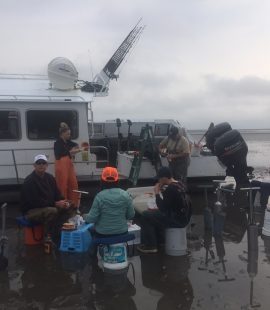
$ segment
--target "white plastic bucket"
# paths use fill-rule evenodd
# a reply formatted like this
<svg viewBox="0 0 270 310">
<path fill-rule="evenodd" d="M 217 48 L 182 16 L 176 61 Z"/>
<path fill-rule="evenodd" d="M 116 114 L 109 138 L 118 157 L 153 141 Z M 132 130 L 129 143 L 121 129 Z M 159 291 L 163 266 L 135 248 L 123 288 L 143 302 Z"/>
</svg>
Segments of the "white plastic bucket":
<svg viewBox="0 0 270 310">
<path fill-rule="evenodd" d="M 186 254 L 187 252 L 187 245 L 186 232 L 186 228 L 167 228 L 165 232 L 165 252 L 167 255 L 176 256 L 181 256 Z"/>
<path fill-rule="evenodd" d="M 191 150 L 191 157 L 198 157 L 200 156 L 201 146 L 199 145 L 193 144 Z"/>
<path fill-rule="evenodd" d="M 262 234 L 266 236 L 270 236 L 270 210 L 268 210 L 268 208 L 265 210 L 264 223 L 262 231 Z"/>
<path fill-rule="evenodd" d="M 123 243 L 119 243 L 117 244 L 107 245 L 103 247 L 103 252 L 102 261 L 104 269 L 117 270 L 125 268 L 128 266 L 127 255 L 126 245 Z"/>
</svg>

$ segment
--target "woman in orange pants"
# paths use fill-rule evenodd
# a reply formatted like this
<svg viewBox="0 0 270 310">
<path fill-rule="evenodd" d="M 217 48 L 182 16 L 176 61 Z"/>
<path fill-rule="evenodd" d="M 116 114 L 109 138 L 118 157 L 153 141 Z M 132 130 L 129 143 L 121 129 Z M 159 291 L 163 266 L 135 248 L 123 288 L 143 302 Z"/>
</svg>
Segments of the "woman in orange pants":
<svg viewBox="0 0 270 310">
<path fill-rule="evenodd" d="M 73 191 L 78 189 L 78 184 L 72 159 L 76 153 L 80 152 L 79 146 L 75 142 L 71 141 L 71 133 L 70 129 L 66 123 L 61 123 L 59 130 L 59 137 L 54 144 L 55 164 L 55 176 L 57 185 L 61 193 L 65 198 L 73 203 L 75 207 L 79 207 L 79 194 Z"/>
</svg>

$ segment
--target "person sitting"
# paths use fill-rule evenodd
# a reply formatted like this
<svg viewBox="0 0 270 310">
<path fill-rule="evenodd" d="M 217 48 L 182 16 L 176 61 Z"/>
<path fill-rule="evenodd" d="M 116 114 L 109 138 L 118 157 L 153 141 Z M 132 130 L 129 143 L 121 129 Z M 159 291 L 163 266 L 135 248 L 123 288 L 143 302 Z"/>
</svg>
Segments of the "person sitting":
<svg viewBox="0 0 270 310">
<path fill-rule="evenodd" d="M 44 225 L 45 234 L 53 234 L 57 233 L 56 229 L 57 225 L 62 225 L 67 219 L 73 215 L 73 208 L 70 208 L 71 204 L 68 200 L 64 200 L 56 184 L 55 178 L 50 174 L 46 172 L 48 165 L 47 156 L 40 154 L 34 157 L 34 170 L 31 174 L 27 176 L 22 186 L 21 195 L 21 211 L 27 220 L 45 224 Z"/>
<path fill-rule="evenodd" d="M 165 228 L 182 228 L 188 225 L 192 214 L 191 203 L 185 189 L 185 185 L 180 181 L 176 181 L 172 176 L 171 170 L 167 167 L 161 167 L 157 173 L 158 183 L 155 185 L 154 190 L 156 197 L 156 204 L 158 208 L 157 210 L 144 211 L 140 219 L 141 229 L 142 244 L 137 247 L 137 250 L 143 253 L 157 253 L 158 251 L 157 247 L 159 242 L 158 237 L 164 235 Z M 159 195 L 162 193 L 163 198 Z"/>
<path fill-rule="evenodd" d="M 132 219 L 135 215 L 135 211 L 133 206 L 132 199 L 127 192 L 119 188 L 118 182 L 119 178 L 117 169 L 113 167 L 105 167 L 102 172 L 101 179 L 101 184 L 102 190 L 96 195 L 89 213 L 84 215 L 84 218 L 87 223 L 94 223 L 95 232 L 94 233 L 95 237 L 100 238 L 110 237 L 125 234 L 128 232 L 128 226 L 127 221 Z"/>
</svg>

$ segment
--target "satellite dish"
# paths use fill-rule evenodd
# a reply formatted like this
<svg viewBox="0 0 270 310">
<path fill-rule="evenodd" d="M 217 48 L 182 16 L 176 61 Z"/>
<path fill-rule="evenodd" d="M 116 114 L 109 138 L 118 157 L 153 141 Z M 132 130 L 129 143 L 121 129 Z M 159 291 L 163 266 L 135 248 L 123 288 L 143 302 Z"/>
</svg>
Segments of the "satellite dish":
<svg viewBox="0 0 270 310">
<path fill-rule="evenodd" d="M 48 65 L 48 77 L 53 86 L 58 89 L 63 90 L 73 89 L 76 81 L 78 80 L 78 73 L 75 67 L 71 61 L 66 58 L 62 57 L 57 57 L 52 60 Z"/>
</svg>

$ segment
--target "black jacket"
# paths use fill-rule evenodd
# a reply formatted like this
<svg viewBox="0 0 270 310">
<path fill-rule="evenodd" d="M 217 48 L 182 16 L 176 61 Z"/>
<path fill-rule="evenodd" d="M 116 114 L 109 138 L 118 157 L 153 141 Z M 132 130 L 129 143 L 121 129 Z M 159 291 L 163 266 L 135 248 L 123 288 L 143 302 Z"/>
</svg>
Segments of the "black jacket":
<svg viewBox="0 0 270 310">
<path fill-rule="evenodd" d="M 78 146 L 78 144 L 70 140 L 69 140 L 66 142 L 64 142 L 64 140 L 60 138 L 56 140 L 54 144 L 54 149 L 55 159 L 58 160 L 62 158 L 60 157 L 68 156 L 71 158 L 70 152 L 69 151 L 74 147 Z"/>
<path fill-rule="evenodd" d="M 51 174 L 45 173 L 43 177 L 38 176 L 34 170 L 30 175 L 27 176 L 22 187 L 21 196 L 21 210 L 24 215 L 28 210 L 36 208 L 50 207 L 54 207 L 56 201 L 63 199 L 61 194 L 57 187 L 55 179 Z"/>
<path fill-rule="evenodd" d="M 156 195 L 156 203 L 158 208 L 162 214 L 166 216 L 167 223 L 171 227 L 185 227 L 189 222 L 192 214 L 191 203 L 189 197 L 186 192 L 184 185 L 180 182 L 174 182 L 169 184 L 162 194 L 163 196 L 163 200 L 160 195 Z"/>
</svg>

